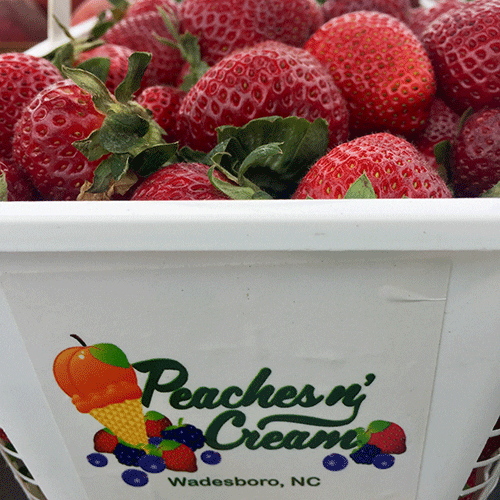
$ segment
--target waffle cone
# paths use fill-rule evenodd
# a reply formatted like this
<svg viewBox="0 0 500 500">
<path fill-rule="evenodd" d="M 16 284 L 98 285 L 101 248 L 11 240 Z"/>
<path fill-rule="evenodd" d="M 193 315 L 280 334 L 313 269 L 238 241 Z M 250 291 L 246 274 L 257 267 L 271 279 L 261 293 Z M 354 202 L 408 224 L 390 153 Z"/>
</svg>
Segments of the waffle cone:
<svg viewBox="0 0 500 500">
<path fill-rule="evenodd" d="M 104 426 L 119 438 L 132 445 L 145 444 L 149 443 L 145 425 L 141 399 L 139 399 L 127 400 L 121 403 L 110 404 L 105 407 L 92 409 L 89 413 Z"/>
</svg>

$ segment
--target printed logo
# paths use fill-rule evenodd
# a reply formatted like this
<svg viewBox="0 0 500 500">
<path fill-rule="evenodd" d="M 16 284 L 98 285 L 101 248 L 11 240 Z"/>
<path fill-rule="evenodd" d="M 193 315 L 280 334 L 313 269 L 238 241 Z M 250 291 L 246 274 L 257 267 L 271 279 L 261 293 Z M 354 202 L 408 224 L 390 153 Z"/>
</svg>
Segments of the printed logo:
<svg viewBox="0 0 500 500">
<path fill-rule="evenodd" d="M 275 387 L 272 383 L 272 370 L 268 367 L 262 367 L 245 388 L 233 385 L 224 388 L 200 387 L 193 389 L 186 386 L 189 376 L 187 368 L 176 359 L 156 358 L 130 364 L 124 352 L 114 344 L 102 343 L 89 346 L 77 335 L 72 335 L 81 345 L 66 349 L 58 354 L 53 364 L 53 374 L 58 385 L 70 398 L 79 413 L 88 413 L 104 426 L 94 434 L 94 452 L 87 456 L 88 462 L 95 467 L 105 467 L 111 454 L 120 463 L 128 467 L 122 474 L 122 479 L 131 486 L 140 487 L 149 483 L 149 474 L 157 474 L 166 470 L 193 473 L 198 471 L 198 457 L 206 467 L 221 464 L 224 451 L 242 447 L 251 450 L 300 450 L 321 448 L 329 450 L 337 446 L 349 454 L 329 453 L 322 461 L 323 468 L 333 472 L 344 470 L 350 463 L 372 465 L 379 469 L 387 469 L 395 465 L 395 456 L 406 452 L 406 434 L 397 423 L 384 420 L 374 420 L 367 427 L 345 428 L 357 418 L 361 405 L 367 396 L 361 392 L 375 381 L 376 375 L 368 373 L 363 384 L 354 383 L 347 387 L 338 385 L 322 395 L 311 383 L 299 388 L 289 385 Z M 168 394 L 170 406 L 176 410 L 202 409 L 213 411 L 217 414 L 204 430 L 182 419 L 174 423 L 165 414 L 149 409 L 154 393 Z M 284 486 L 276 479 L 192 479 L 168 477 L 172 486 L 197 485 L 207 481 L 217 486 L 254 485 L 251 481 L 265 481 L 267 486 Z M 330 419 L 315 417 L 314 409 L 320 406 L 343 408 L 347 412 L 343 418 Z M 247 429 L 245 407 L 258 406 L 266 413 L 256 424 L 257 429 Z M 271 423 L 292 424 L 298 428 L 284 432 L 266 428 Z M 292 478 L 292 482 L 306 482 L 311 486 L 319 485 L 319 478 Z M 310 409 L 311 414 L 279 412 L 293 407 Z M 139 386 L 136 371 L 148 375 L 143 389 Z M 221 437 L 229 427 L 236 437 L 227 440 Z M 172 375 L 167 382 L 159 382 L 165 373 Z"/>
</svg>

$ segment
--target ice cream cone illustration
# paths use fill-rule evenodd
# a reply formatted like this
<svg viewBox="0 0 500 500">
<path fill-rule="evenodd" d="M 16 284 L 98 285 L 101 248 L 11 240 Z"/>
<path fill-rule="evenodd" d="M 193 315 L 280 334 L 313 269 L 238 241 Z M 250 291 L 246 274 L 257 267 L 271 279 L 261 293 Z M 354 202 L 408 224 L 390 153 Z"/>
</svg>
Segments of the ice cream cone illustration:
<svg viewBox="0 0 500 500">
<path fill-rule="evenodd" d="M 113 344 L 103 343 L 87 346 L 79 337 L 75 336 L 82 345 L 63 350 L 56 358 L 53 365 L 54 378 L 62 390 L 70 397 L 77 410 L 82 413 L 88 413 L 122 440 L 132 445 L 148 444 L 148 440 L 141 401 L 142 391 L 137 382 L 136 374 L 123 351 Z"/>
</svg>

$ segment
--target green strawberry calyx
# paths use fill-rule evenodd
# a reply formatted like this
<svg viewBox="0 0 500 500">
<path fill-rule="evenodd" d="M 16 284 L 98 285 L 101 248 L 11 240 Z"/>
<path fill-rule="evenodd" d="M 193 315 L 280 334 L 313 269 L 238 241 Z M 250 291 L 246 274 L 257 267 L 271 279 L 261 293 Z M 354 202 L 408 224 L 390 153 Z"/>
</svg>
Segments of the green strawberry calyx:
<svg viewBox="0 0 500 500">
<path fill-rule="evenodd" d="M 172 440 L 162 440 L 160 444 L 159 444 L 157 448 L 161 451 L 172 451 L 180 447 L 181 445 L 182 444 Z"/>
<path fill-rule="evenodd" d="M 72 143 L 90 161 L 101 160 L 94 173 L 93 183 L 86 182 L 77 199 L 109 199 L 105 196 L 118 190 L 123 195 L 137 180 L 136 174 L 143 175 L 144 171 L 153 172 L 161 167 L 166 158 L 171 157 L 177 150 L 177 144 L 166 144 L 162 137 L 165 132 L 153 119 L 148 111 L 133 100 L 133 94 L 139 90 L 142 78 L 152 56 L 145 52 L 134 52 L 129 58 L 127 75 L 116 89 L 115 94 L 111 94 L 103 82 L 95 75 L 81 68 L 62 67 L 62 73 L 82 89 L 90 93 L 95 106 L 105 117 L 101 127 L 93 132 L 86 138 Z M 155 154 L 146 153 L 149 148 L 154 148 Z"/>
<path fill-rule="evenodd" d="M 153 410 L 149 410 L 151 411 L 146 412 L 144 416 L 145 421 L 158 421 L 163 419 L 167 417 L 159 412 Z"/>
</svg>

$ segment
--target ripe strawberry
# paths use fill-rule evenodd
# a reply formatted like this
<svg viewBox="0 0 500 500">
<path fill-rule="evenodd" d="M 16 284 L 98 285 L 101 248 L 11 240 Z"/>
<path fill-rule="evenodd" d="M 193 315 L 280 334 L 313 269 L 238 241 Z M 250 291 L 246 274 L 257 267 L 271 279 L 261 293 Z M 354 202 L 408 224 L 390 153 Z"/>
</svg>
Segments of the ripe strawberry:
<svg viewBox="0 0 500 500">
<path fill-rule="evenodd" d="M 458 136 L 460 116 L 452 110 L 440 98 L 435 98 L 431 106 L 430 111 L 429 118 L 425 129 L 413 142 L 419 151 L 426 156 L 427 159 L 436 170 L 439 168 L 436 158 L 434 149 L 437 144 L 443 141 L 452 141 Z"/>
<path fill-rule="evenodd" d="M 13 156 L 18 165 L 25 170 L 42 196 L 49 200 L 64 200 L 75 199 L 85 181 L 92 181 L 94 171 L 100 160 L 90 161 L 71 144 L 75 141 L 83 139 L 100 127 L 104 119 L 104 115 L 96 109 L 90 95 L 71 81 L 63 80 L 52 85 L 39 92 L 23 112 L 15 127 L 13 146 Z"/>
<path fill-rule="evenodd" d="M 404 197 L 415 198 L 450 198 L 451 194 L 445 183 L 432 169 L 426 160 L 412 144 L 402 138 L 386 133 L 376 133 L 358 138 L 338 146 L 317 161 L 303 178 L 293 196 L 294 199 L 304 199 L 308 197 L 318 199 L 326 199 L 344 198 L 351 185 L 364 173 L 371 183 L 378 198 L 400 198 Z"/>
<path fill-rule="evenodd" d="M 0 170 L 5 176 L 5 180 L 7 188 L 7 201 L 33 201 L 40 200 L 41 198 L 40 194 L 36 191 L 30 178 L 25 171 L 19 168 L 11 157 L 8 161 L 7 159 L 0 160 Z"/>
<path fill-rule="evenodd" d="M 35 96 L 39 92 L 50 85 L 64 78 L 56 67 L 46 59 L 23 53 L 2 53 L 0 57 L 0 86 L 2 90 L 0 94 L 0 157 L 8 160 L 12 155 L 12 142 L 15 124 L 20 117 L 24 108 Z"/>
<path fill-rule="evenodd" d="M 326 0 L 322 6 L 325 22 L 335 17 L 351 12 L 363 10 L 371 10 L 385 13 L 393 16 L 404 22 L 408 21 L 410 8 L 409 0 Z"/>
<path fill-rule="evenodd" d="M 176 130 L 178 115 L 182 100 L 186 94 L 185 92 L 172 86 L 161 85 L 145 87 L 136 97 L 136 102 L 145 108 L 151 111 L 153 118 L 165 132 L 164 138 L 168 142 L 175 142 L 177 137 Z"/>
<path fill-rule="evenodd" d="M 173 424 L 167 417 L 160 413 L 155 411 L 149 411 L 144 415 L 146 430 L 148 437 L 161 437 L 161 431 Z"/>
<path fill-rule="evenodd" d="M 74 10 L 71 17 L 71 26 L 74 26 L 85 21 L 97 16 L 102 12 L 112 9 L 113 5 L 107 0 L 86 0 L 79 4 Z"/>
<path fill-rule="evenodd" d="M 371 422 L 366 431 L 370 433 L 368 444 L 376 446 L 385 454 L 403 454 L 406 450 L 406 436 L 404 430 L 397 424 L 385 421 L 379 420 L 377 421 Z"/>
<path fill-rule="evenodd" d="M 438 84 L 438 95 L 454 110 L 461 115 L 470 106 L 477 111 L 483 107 L 500 107 L 500 0 L 475 0 L 464 4 L 461 8 L 452 9 L 435 19 L 422 34 L 422 41 L 429 55 L 435 70 Z"/>
<path fill-rule="evenodd" d="M 455 141 L 452 145 L 452 154 L 451 167 L 454 190 L 457 197 L 476 197 L 500 181 L 500 109 L 490 109 L 486 108 L 471 115 L 464 123 Z"/>
<path fill-rule="evenodd" d="M 411 30 L 420 38 L 423 32 L 427 27 L 432 22 L 439 16 L 444 13 L 449 11 L 449 10 L 462 7 L 465 3 L 461 0 L 441 0 L 433 5 L 432 7 L 424 7 L 422 6 L 409 10 L 409 17 L 407 23 Z"/>
<path fill-rule="evenodd" d="M 323 19 L 319 5 L 315 0 L 292 0 L 285 2 L 278 0 L 183 0 L 180 5 L 180 17 L 182 29 L 198 37 L 201 50 L 202 57 L 209 65 L 213 65 L 236 49 L 253 46 L 260 42 L 267 40 L 276 40 L 294 46 L 301 47 L 309 37 L 322 23 Z"/>
<path fill-rule="evenodd" d="M 373 11 L 359 11 L 334 18 L 324 24 L 309 40 L 305 45 L 305 49 L 320 60 L 329 71 L 347 102 L 350 115 L 349 126 L 352 136 L 377 131 L 388 131 L 406 136 L 416 134 L 425 127 L 430 105 L 435 95 L 435 83 L 432 65 L 421 43 L 406 25 L 390 15 Z"/>
<path fill-rule="evenodd" d="M 144 86 L 174 84 L 183 65 L 184 61 L 179 50 L 171 47 L 157 40 L 155 34 L 175 42 L 159 12 L 151 12 L 125 17 L 115 24 L 101 37 L 105 42 L 128 47 L 134 51 L 148 52 L 152 54 L 152 59 L 145 73 L 142 81 Z M 172 17 L 174 22 L 178 22 Z"/>
<path fill-rule="evenodd" d="M 100 429 L 94 436 L 94 448 L 96 452 L 103 453 L 113 453 L 118 443 L 118 438 L 107 429 Z"/>
<path fill-rule="evenodd" d="M 175 0 L 135 0 L 127 9 L 125 17 L 131 17 L 136 15 L 143 14 L 149 12 L 157 12 L 158 8 L 159 7 L 166 11 L 171 13 L 177 17 L 179 13 L 179 3 Z"/>
<path fill-rule="evenodd" d="M 198 163 L 176 163 L 165 167 L 151 175 L 137 187 L 131 199 L 134 200 L 227 200 L 229 198 L 211 184 L 207 174 L 209 166 Z M 217 170 L 214 175 L 221 179 L 225 179 Z"/>
<path fill-rule="evenodd" d="M 188 446 L 169 440 L 163 440 L 158 448 L 162 451 L 162 457 L 165 462 L 166 466 L 169 470 L 184 472 L 196 472 L 197 468 L 196 457 L 194 453 Z"/>
<path fill-rule="evenodd" d="M 183 100 L 179 112 L 178 135 L 180 142 L 202 151 L 209 151 L 216 143 L 216 128 L 223 125 L 243 126 L 252 119 L 274 115 L 284 117 L 292 115 L 304 118 L 311 122 L 318 118 L 325 118 L 329 125 L 331 147 L 346 140 L 348 135 L 347 110 L 345 102 L 330 76 L 316 59 L 302 49 L 288 46 L 279 42 L 268 41 L 248 49 L 234 52 L 209 69 L 191 89 Z"/>
<path fill-rule="evenodd" d="M 108 76 L 105 82 L 107 88 L 113 93 L 126 76 L 128 68 L 128 60 L 133 51 L 129 48 L 124 46 L 107 43 L 96 47 L 81 53 L 75 58 L 74 65 L 77 66 L 84 62 L 94 58 L 106 58 L 110 60 L 110 66 Z"/>
</svg>

